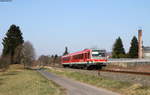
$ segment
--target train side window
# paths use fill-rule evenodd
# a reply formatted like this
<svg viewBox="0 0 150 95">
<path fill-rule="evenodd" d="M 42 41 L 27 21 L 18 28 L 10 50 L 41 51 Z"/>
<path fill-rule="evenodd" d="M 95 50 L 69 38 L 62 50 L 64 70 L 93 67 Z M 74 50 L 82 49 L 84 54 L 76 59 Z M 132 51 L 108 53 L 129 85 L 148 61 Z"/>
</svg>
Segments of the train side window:
<svg viewBox="0 0 150 95">
<path fill-rule="evenodd" d="M 85 52 L 84 55 L 85 60 L 87 57 Z"/>
<path fill-rule="evenodd" d="M 74 54 L 73 59 L 83 59 L 84 55 L 85 54 L 77 54 L 79 55 L 75 55 Z"/>
<path fill-rule="evenodd" d="M 83 59 L 83 54 L 79 54 L 79 59 Z"/>
<path fill-rule="evenodd" d="M 82 54 L 81 54 L 81 58 L 82 60 L 84 55 Z"/>
<path fill-rule="evenodd" d="M 63 59 L 63 63 L 65 61 L 69 61 L 70 59 L 70 57 L 66 57 L 64 58 Z"/>
<path fill-rule="evenodd" d="M 88 51 L 87 56 L 88 60 L 90 57 L 90 53 Z"/>
<path fill-rule="evenodd" d="M 86 59 L 88 59 L 88 53 L 84 54 L 86 55 Z"/>
</svg>

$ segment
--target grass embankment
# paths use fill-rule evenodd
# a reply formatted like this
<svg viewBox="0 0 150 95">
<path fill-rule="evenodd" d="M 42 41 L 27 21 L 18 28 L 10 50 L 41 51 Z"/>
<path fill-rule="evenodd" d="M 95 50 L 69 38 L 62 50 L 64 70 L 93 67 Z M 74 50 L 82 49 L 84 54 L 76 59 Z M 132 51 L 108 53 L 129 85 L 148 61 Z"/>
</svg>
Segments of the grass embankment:
<svg viewBox="0 0 150 95">
<path fill-rule="evenodd" d="M 95 86 L 104 88 L 108 89 L 112 91 L 118 92 L 124 95 L 150 95 L 150 87 L 144 87 L 140 84 L 132 84 L 127 82 L 123 82 L 115 80 L 113 80 L 106 78 L 102 77 L 98 77 L 90 75 L 86 75 L 82 73 L 77 72 L 68 70 L 66 69 L 61 70 L 52 68 L 48 68 L 50 69 L 46 69 L 50 72 L 52 72 L 58 75 L 60 75 L 71 78 L 75 80 L 77 80 L 81 82 L 87 83 Z"/>
<path fill-rule="evenodd" d="M 8 71 L 4 72 L 0 72 L 0 95 L 63 95 L 65 94 L 65 90 L 63 89 L 59 86 L 51 81 L 50 81 L 46 79 L 41 75 L 37 72 L 33 70 L 28 70 L 22 69 L 24 68 L 20 65 L 12 65 Z"/>
</svg>

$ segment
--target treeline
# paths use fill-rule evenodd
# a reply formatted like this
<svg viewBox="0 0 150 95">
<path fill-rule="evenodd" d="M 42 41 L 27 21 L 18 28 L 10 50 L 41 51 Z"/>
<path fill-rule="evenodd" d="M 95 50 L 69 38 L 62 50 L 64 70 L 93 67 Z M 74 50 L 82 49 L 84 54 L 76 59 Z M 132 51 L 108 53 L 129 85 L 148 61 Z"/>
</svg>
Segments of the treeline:
<svg viewBox="0 0 150 95">
<path fill-rule="evenodd" d="M 122 41 L 123 40 L 119 37 L 117 38 L 113 46 L 112 53 L 112 58 L 138 58 L 138 41 L 136 37 L 137 36 L 133 36 L 132 40 L 131 41 L 129 50 L 126 54 Z"/>
<path fill-rule="evenodd" d="M 52 55 L 51 56 L 49 55 L 42 55 L 38 58 L 37 63 L 38 65 L 45 66 L 60 66 L 61 62 L 61 56 L 59 56 L 56 54 Z M 69 48 L 65 47 L 65 50 L 63 54 L 61 55 L 65 55 L 69 54 L 68 49 Z"/>
<path fill-rule="evenodd" d="M 23 35 L 19 27 L 20 26 L 17 26 L 13 24 L 13 26 L 12 24 L 6 33 L 6 35 L 3 39 L 3 42 L 2 43 L 3 47 L 2 54 L 0 58 L 0 69 L 2 70 L 6 70 L 9 66 L 11 64 L 24 64 L 25 68 L 31 66 L 31 64 L 35 59 L 35 53 L 33 45 L 28 41 L 25 42 L 23 38 Z"/>
<path fill-rule="evenodd" d="M 48 55 L 42 55 L 38 58 L 37 62 L 38 60 L 37 64 L 38 62 L 38 65 L 47 66 L 53 66 L 59 64 L 61 60 L 61 56 L 58 56 L 57 54 L 55 55 L 50 55 L 52 56 Z"/>
</svg>

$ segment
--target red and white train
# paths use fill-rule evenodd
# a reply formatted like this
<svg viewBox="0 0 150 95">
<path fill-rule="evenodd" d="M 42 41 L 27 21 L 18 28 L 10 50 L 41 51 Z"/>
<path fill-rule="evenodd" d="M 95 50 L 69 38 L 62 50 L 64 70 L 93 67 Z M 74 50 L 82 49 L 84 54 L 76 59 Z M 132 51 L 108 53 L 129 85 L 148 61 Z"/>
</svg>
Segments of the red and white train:
<svg viewBox="0 0 150 95">
<path fill-rule="evenodd" d="M 107 60 L 106 56 L 106 52 L 105 50 L 89 49 L 85 49 L 85 50 L 73 53 L 67 54 L 69 55 L 62 56 L 61 61 L 62 65 L 65 67 L 74 67 L 78 68 L 93 69 L 98 69 L 103 67 L 101 66 L 106 66 Z"/>
</svg>

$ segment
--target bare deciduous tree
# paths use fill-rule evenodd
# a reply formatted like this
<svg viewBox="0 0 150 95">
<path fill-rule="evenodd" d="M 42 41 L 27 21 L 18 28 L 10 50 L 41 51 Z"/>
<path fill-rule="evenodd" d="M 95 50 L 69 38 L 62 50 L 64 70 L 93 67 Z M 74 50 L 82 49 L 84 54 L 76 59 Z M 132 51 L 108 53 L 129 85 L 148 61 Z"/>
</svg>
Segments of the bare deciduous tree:
<svg viewBox="0 0 150 95">
<path fill-rule="evenodd" d="M 38 59 L 40 63 L 40 65 L 44 66 L 49 65 L 51 60 L 50 61 L 50 57 L 45 55 L 41 55 Z"/>
<path fill-rule="evenodd" d="M 35 51 L 33 46 L 29 41 L 25 41 L 27 42 L 24 42 L 22 51 L 23 55 L 23 58 L 22 63 L 23 63 L 25 68 L 28 68 L 32 66 L 32 63 L 35 59 Z"/>
</svg>

